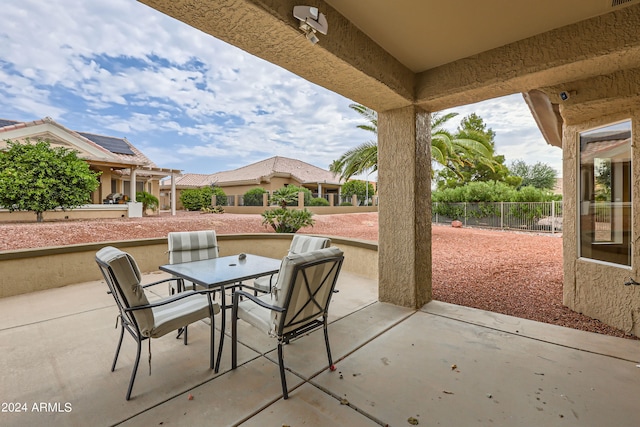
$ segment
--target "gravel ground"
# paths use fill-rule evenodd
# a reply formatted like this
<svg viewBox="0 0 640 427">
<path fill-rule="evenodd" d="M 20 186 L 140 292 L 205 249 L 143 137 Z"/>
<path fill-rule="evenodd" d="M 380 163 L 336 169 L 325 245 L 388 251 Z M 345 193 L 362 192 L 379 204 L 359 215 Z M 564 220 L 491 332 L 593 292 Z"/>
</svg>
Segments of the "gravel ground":
<svg viewBox="0 0 640 427">
<path fill-rule="evenodd" d="M 437 300 L 602 334 L 630 338 L 625 333 L 588 317 L 572 311 L 562 305 L 562 239 L 558 236 L 439 226 L 433 226 L 433 297 Z M 217 214 L 201 214 L 197 212 L 180 212 L 175 218 L 166 213 L 137 219 L 86 220 L 34 223 L 0 223 L 0 251 L 94 242 L 163 237 L 169 232 L 208 229 L 215 229 L 218 234 L 274 232 L 261 225 L 261 215 Z M 341 215 L 315 215 L 316 226 L 302 229 L 301 233 L 338 236 L 377 241 L 378 213 L 362 213 Z"/>
</svg>

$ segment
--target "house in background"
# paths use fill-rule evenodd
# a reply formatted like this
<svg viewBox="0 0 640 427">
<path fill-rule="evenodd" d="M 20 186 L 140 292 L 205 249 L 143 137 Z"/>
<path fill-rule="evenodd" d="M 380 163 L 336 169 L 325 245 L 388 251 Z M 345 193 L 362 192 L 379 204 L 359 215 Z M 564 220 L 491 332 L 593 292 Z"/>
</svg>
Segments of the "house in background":
<svg viewBox="0 0 640 427">
<path fill-rule="evenodd" d="M 250 189 L 260 187 L 270 193 L 287 185 L 293 185 L 309 189 L 315 197 L 326 197 L 333 194 L 339 195 L 342 184 L 339 177 L 329 171 L 296 159 L 279 156 L 275 156 L 264 160 L 232 170 L 219 172 L 211 174 L 185 174 L 177 178 L 175 182 L 177 197 L 176 209 L 184 209 L 179 200 L 181 189 L 200 188 L 214 184 L 222 188 L 227 196 L 241 196 Z M 169 199 L 169 184 L 164 180 L 160 186 L 160 207 L 165 208 L 171 206 Z"/>
<path fill-rule="evenodd" d="M 5 148 L 8 140 L 24 143 L 28 140 L 34 142 L 40 139 L 49 141 L 52 147 L 62 147 L 76 151 L 79 158 L 86 160 L 92 170 L 101 172 L 100 178 L 100 186 L 91 195 L 91 203 L 98 204 L 114 201 L 110 195 L 116 193 L 121 194 L 131 201 L 135 201 L 135 192 L 145 191 L 159 198 L 160 194 L 159 183 L 161 178 L 180 174 L 180 170 L 167 169 L 158 167 L 148 158 L 125 138 L 118 138 L 70 130 L 48 117 L 39 120 L 28 122 L 0 119 L 0 150 Z M 123 196 L 119 201 L 125 201 Z"/>
</svg>

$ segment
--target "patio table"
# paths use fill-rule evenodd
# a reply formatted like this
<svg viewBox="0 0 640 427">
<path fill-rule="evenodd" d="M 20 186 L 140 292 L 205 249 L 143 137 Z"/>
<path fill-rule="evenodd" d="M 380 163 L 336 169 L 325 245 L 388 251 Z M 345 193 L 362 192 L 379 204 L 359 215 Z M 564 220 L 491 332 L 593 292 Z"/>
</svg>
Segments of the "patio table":
<svg viewBox="0 0 640 427">
<path fill-rule="evenodd" d="M 175 276 L 192 282 L 208 289 L 219 288 L 221 295 L 221 306 L 223 310 L 230 307 L 226 305 L 225 286 L 251 279 L 276 273 L 279 271 L 281 260 L 250 254 L 243 258 L 236 255 L 182 263 L 161 265 L 159 269 Z M 221 359 L 226 321 L 224 310 L 221 321 L 221 331 L 218 352 L 214 372 L 218 372 Z"/>
</svg>

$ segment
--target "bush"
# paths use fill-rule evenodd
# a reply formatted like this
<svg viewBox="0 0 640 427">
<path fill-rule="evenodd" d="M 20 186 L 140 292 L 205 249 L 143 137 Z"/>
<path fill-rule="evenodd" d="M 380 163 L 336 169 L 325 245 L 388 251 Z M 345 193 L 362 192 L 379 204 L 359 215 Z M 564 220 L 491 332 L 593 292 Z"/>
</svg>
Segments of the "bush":
<svg viewBox="0 0 640 427">
<path fill-rule="evenodd" d="M 340 203 L 340 206 L 353 206 L 352 203 L 348 202 L 344 202 Z"/>
<path fill-rule="evenodd" d="M 309 206 L 312 196 L 311 190 L 293 185 L 289 185 L 274 191 L 271 198 L 271 202 L 282 207 L 291 206 L 298 206 L 298 193 L 303 191 L 304 195 L 304 205 Z"/>
<path fill-rule="evenodd" d="M 313 213 L 305 209 L 300 210 L 281 208 L 270 210 L 268 210 L 262 213 L 263 220 L 262 224 L 266 226 L 269 225 L 278 233 L 296 233 L 301 228 L 308 226 L 313 226 L 315 222 L 312 218 Z"/>
<path fill-rule="evenodd" d="M 209 186 L 195 189 L 183 189 L 180 195 L 180 200 L 185 209 L 191 211 L 200 210 L 204 207 L 210 207 L 212 196 L 216 194 L 216 206 L 225 206 L 227 203 L 227 198 L 222 188 Z"/>
<path fill-rule="evenodd" d="M 149 209 L 156 211 L 159 204 L 159 200 L 153 195 L 147 192 L 142 191 L 136 193 L 136 201 L 143 203 L 143 215 L 146 215 L 146 211 Z"/>
<path fill-rule="evenodd" d="M 244 206 L 263 206 L 263 194 L 268 193 L 265 189 L 261 187 L 257 187 L 252 189 L 251 189 L 244 193 L 243 198 L 244 202 Z"/>
<path fill-rule="evenodd" d="M 186 189 L 182 190 L 180 196 L 180 200 L 182 204 L 186 210 L 191 211 L 199 210 L 204 207 L 211 205 L 211 198 L 209 194 L 206 194 L 205 189 L 199 188 L 197 189 Z"/>
<path fill-rule="evenodd" d="M 323 198 L 319 197 L 317 198 L 312 198 L 309 204 L 309 206 L 328 206 L 330 205 L 328 200 L 327 200 Z"/>
<path fill-rule="evenodd" d="M 518 190 L 502 182 L 490 181 L 485 182 L 471 182 L 463 186 L 436 191 L 432 192 L 432 202 L 457 203 L 468 202 L 472 203 L 483 202 L 539 202 L 557 200 L 562 199 L 547 190 L 538 189 L 530 186 L 524 187 Z"/>
</svg>

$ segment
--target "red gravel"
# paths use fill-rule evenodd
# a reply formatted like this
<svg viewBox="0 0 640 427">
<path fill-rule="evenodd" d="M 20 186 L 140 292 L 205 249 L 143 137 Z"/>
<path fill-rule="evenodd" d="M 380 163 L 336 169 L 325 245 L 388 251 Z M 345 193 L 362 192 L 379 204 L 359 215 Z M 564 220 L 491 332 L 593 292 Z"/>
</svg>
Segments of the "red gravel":
<svg viewBox="0 0 640 427">
<path fill-rule="evenodd" d="M 440 226 L 433 226 L 433 297 L 437 300 L 543 322 L 619 337 L 629 337 L 624 332 L 572 311 L 562 305 L 562 238 L 557 236 Z M 0 223 L 0 251 L 95 242 L 164 237 L 171 231 L 184 231 L 206 229 L 215 229 L 218 234 L 274 232 L 261 225 L 261 215 L 217 214 L 202 214 L 195 212 L 180 212 L 175 218 L 167 214 L 134 219 L 86 220 L 37 223 Z M 362 214 L 315 215 L 316 226 L 303 229 L 302 233 L 338 236 L 377 241 L 378 213 L 360 213 Z"/>
</svg>

